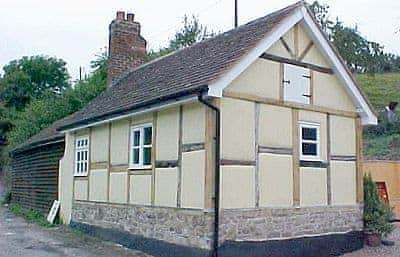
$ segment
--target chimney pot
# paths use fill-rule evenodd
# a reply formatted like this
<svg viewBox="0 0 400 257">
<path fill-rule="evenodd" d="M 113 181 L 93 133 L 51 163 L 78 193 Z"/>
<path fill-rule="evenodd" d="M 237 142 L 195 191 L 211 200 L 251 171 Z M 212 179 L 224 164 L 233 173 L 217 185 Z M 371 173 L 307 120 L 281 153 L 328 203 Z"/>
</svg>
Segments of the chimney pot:
<svg viewBox="0 0 400 257">
<path fill-rule="evenodd" d="M 124 20 L 125 18 L 125 12 L 121 11 L 117 11 L 116 18 L 118 20 Z"/>
<path fill-rule="evenodd" d="M 134 14 L 132 13 L 127 13 L 127 21 L 133 22 L 134 20 Z"/>
</svg>

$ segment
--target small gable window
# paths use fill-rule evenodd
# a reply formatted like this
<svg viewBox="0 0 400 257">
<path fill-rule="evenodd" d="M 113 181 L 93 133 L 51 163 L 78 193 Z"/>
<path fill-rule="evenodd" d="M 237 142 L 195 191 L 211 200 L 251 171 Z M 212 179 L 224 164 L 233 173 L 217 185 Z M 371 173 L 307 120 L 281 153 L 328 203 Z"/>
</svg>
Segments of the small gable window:
<svg viewBox="0 0 400 257">
<path fill-rule="evenodd" d="M 299 126 L 300 149 L 300 159 L 303 160 L 307 160 L 316 161 L 320 160 L 320 125 L 318 124 L 313 123 L 302 122 Z"/>
<path fill-rule="evenodd" d="M 74 176 L 87 176 L 89 167 L 89 137 L 80 137 L 75 140 L 75 167 Z"/>
<path fill-rule="evenodd" d="M 294 102 L 304 104 L 309 104 L 311 96 L 310 87 L 310 82 L 311 78 L 310 74 L 310 70 L 299 66 L 288 64 L 284 64 L 284 77 L 283 81 L 284 101 Z"/>
<path fill-rule="evenodd" d="M 137 169 L 142 169 L 151 168 L 152 158 L 152 124 L 143 124 L 143 125 L 132 127 L 131 131 L 130 154 L 130 168 Z"/>
</svg>

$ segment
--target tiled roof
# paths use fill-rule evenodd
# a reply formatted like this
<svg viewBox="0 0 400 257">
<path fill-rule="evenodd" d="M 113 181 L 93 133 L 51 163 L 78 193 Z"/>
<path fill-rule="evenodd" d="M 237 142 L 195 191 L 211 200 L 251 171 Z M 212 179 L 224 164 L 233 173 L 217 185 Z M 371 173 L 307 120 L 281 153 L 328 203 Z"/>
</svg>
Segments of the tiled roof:
<svg viewBox="0 0 400 257">
<path fill-rule="evenodd" d="M 207 89 L 207 85 L 225 73 L 273 29 L 277 25 L 299 7 L 305 4 L 301 1 L 263 17 L 257 19 L 239 27 L 165 56 L 143 65 L 133 70 L 106 90 L 81 110 L 69 116 L 54 123 L 14 149 L 15 152 L 47 143 L 63 140 L 64 136 L 58 130 L 71 128 L 118 116 L 155 103 L 160 103 L 164 100 L 177 98 L 179 96 L 194 94 Z"/>
<path fill-rule="evenodd" d="M 304 3 L 300 2 L 250 22 L 237 28 L 203 41 L 141 66 L 131 71 L 127 75 L 110 87 L 76 114 L 75 118 L 63 124 L 59 129 L 67 129 L 114 117 L 154 103 L 160 102 L 164 99 L 196 93 L 205 90 L 208 84 L 218 78 L 228 70 L 285 18 Z"/>
</svg>

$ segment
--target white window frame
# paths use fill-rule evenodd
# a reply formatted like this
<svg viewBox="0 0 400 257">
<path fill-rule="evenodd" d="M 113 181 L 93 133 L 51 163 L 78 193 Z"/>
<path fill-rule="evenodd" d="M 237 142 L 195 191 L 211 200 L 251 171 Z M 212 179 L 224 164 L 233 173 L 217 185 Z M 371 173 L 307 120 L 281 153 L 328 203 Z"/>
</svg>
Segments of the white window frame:
<svg viewBox="0 0 400 257">
<path fill-rule="evenodd" d="M 320 124 L 316 123 L 308 122 L 299 122 L 299 146 L 300 160 L 311 161 L 321 161 L 320 148 L 321 141 L 320 140 Z M 302 147 L 303 143 L 309 143 L 316 144 L 316 155 L 303 155 Z M 309 128 L 316 129 L 316 140 L 307 140 L 303 139 L 303 135 L 302 130 L 304 128 Z"/>
<path fill-rule="evenodd" d="M 143 162 L 144 148 L 148 147 L 152 147 L 151 148 L 153 152 L 153 137 L 154 133 L 153 128 L 154 130 L 153 125 L 152 123 L 145 123 L 147 124 L 143 124 L 131 127 L 130 136 L 129 157 L 129 168 L 132 169 L 151 169 L 152 165 L 151 164 L 147 165 L 144 165 Z M 144 129 L 151 127 L 152 129 L 152 136 L 151 134 L 152 139 L 152 143 L 148 145 L 144 145 Z M 133 150 L 135 149 L 139 149 L 139 163 L 135 164 L 134 162 L 133 164 Z M 134 146 L 134 133 L 135 131 L 139 131 L 140 135 L 139 140 L 139 144 L 138 146 Z M 151 157 L 152 158 L 154 158 L 153 153 Z"/>
<path fill-rule="evenodd" d="M 74 176 L 77 177 L 81 177 L 86 176 L 88 175 L 90 158 L 90 141 L 89 136 L 81 136 L 83 137 L 78 137 L 75 139 L 74 146 Z M 78 154 L 80 155 L 85 152 L 86 160 L 82 160 L 82 157 L 78 162 Z M 84 168 L 85 166 L 86 168 L 87 169 L 82 172 L 83 171 L 78 171 L 78 166 L 79 168 L 82 163 Z M 86 141 L 88 143 L 87 144 L 83 146 L 78 142 L 82 142 Z"/>
</svg>

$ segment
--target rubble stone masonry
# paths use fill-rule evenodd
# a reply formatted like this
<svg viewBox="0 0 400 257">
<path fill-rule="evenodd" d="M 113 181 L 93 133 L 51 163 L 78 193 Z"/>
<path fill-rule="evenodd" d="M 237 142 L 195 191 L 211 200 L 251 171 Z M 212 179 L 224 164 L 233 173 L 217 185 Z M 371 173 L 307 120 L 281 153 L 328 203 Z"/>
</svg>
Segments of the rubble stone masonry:
<svg viewBox="0 0 400 257">
<path fill-rule="evenodd" d="M 73 222 L 81 223 L 103 228 L 126 232 L 146 238 L 161 240 L 173 244 L 203 249 L 211 249 L 212 245 L 214 220 L 213 213 L 198 210 L 118 204 L 79 201 L 75 201 L 73 205 L 72 218 Z M 284 239 L 323 235 L 335 233 L 344 233 L 352 231 L 361 231 L 363 227 L 362 216 L 362 206 L 329 206 L 297 208 L 272 208 L 225 210 L 221 210 L 220 229 L 220 244 L 226 241 L 264 241 L 278 239 Z"/>
</svg>

